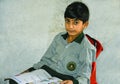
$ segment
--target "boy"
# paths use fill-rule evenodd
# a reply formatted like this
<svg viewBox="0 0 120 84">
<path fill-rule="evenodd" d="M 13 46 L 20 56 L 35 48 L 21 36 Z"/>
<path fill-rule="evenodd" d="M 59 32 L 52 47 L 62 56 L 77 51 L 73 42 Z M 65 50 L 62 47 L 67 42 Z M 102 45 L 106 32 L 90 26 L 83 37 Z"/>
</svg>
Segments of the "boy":
<svg viewBox="0 0 120 84">
<path fill-rule="evenodd" d="M 60 33 L 57 35 L 55 37 L 53 41 L 48 49 L 42 58 L 38 63 L 34 64 L 34 66 L 27 70 L 21 73 L 29 72 L 40 68 L 44 69 L 48 72 L 53 76 L 56 76 L 64 80 L 60 83 L 63 84 L 90 84 L 90 79 L 92 64 L 93 61 L 95 61 L 96 49 L 89 41 L 85 35 L 84 36 L 83 30 L 88 26 L 89 14 L 89 10 L 87 6 L 84 3 L 80 2 L 72 2 L 66 9 L 64 15 L 65 20 L 65 24 L 66 32 L 62 33 Z"/>
</svg>

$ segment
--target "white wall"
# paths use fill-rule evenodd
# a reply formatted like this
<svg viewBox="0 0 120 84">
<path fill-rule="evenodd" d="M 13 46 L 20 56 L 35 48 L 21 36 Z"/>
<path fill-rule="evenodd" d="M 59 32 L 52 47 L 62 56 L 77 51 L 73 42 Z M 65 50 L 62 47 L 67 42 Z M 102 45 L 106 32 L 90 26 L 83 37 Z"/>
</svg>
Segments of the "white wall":
<svg viewBox="0 0 120 84">
<path fill-rule="evenodd" d="M 120 40 L 120 36 L 119 38 L 120 32 L 120 0 L 97 0 L 92 2 L 92 0 L 83 0 L 89 5 L 91 12 L 91 21 L 87 32 L 88 32 L 95 37 L 101 41 L 104 47 L 104 50 L 100 56 L 97 61 L 97 77 L 99 84 L 120 84 L 120 79 L 119 81 L 120 75 L 120 63 L 119 58 L 120 60 L 120 54 L 119 49 L 120 51 L 120 44 L 119 46 Z"/>
<path fill-rule="evenodd" d="M 0 0 L 0 84 L 6 84 L 3 81 L 4 78 L 9 76 L 14 75 L 30 67 L 36 62 L 38 62 L 41 57 L 44 53 L 48 46 L 51 42 L 53 38 L 58 32 L 63 31 L 64 31 L 64 20 L 63 15 L 66 5 L 75 0 Z M 88 6 L 90 10 L 91 15 L 90 16 L 90 22 L 89 27 L 84 31 L 87 33 L 101 41 L 104 47 L 104 50 L 100 56 L 97 61 L 97 77 L 99 84 L 119 84 L 120 82 L 119 77 L 120 79 L 120 63 L 119 61 L 120 57 L 120 53 L 119 51 L 120 47 L 119 43 L 120 43 L 119 33 L 120 29 L 119 30 L 120 24 L 120 1 L 118 0 L 83 0 Z"/>
</svg>

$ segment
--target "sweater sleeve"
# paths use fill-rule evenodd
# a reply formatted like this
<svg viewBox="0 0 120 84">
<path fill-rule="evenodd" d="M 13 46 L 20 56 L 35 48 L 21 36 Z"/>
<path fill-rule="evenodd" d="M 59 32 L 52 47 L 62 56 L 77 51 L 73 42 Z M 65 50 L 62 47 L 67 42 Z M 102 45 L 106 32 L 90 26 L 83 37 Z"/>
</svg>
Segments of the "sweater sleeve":
<svg viewBox="0 0 120 84">
<path fill-rule="evenodd" d="M 50 57 L 54 56 L 55 52 L 55 49 L 57 36 L 56 35 L 51 44 L 45 53 L 42 57 L 39 62 L 33 65 L 34 69 L 40 69 L 43 65 L 47 65 L 51 63 L 49 62 L 51 62 L 49 58 L 52 58 Z"/>
<path fill-rule="evenodd" d="M 78 73 L 79 75 L 76 79 L 78 80 L 79 84 L 90 84 L 90 79 L 92 67 L 92 62 L 95 61 L 94 56 L 95 58 L 96 53 L 95 55 L 95 50 L 87 49 L 87 56 L 85 58 L 85 62 L 82 64 L 80 65 L 82 66 L 81 71 L 82 72 Z"/>
<path fill-rule="evenodd" d="M 80 84 L 89 84 L 89 80 L 86 78 L 82 77 L 78 77 L 77 79 L 79 83 Z"/>
</svg>

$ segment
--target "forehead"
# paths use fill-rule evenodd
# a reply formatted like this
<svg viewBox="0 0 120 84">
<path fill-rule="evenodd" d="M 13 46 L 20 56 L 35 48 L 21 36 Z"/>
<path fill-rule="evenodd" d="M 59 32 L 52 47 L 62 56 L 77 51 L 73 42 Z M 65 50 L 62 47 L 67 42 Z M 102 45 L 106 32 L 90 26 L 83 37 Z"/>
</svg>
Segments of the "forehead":
<svg viewBox="0 0 120 84">
<path fill-rule="evenodd" d="M 76 18 L 65 18 L 65 20 L 74 21 L 82 21 Z"/>
</svg>

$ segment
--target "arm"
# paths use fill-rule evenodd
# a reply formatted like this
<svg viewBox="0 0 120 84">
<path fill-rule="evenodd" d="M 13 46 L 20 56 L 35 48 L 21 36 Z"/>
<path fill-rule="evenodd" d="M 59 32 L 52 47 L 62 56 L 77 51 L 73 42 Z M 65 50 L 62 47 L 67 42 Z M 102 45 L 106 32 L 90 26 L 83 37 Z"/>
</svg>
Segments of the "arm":
<svg viewBox="0 0 120 84">
<path fill-rule="evenodd" d="M 95 50 L 93 49 L 89 49 L 85 50 L 86 52 L 87 53 L 83 52 L 81 54 L 81 56 L 79 56 L 79 61 L 81 61 L 77 64 L 81 64 L 79 66 L 79 70 L 75 73 L 77 73 L 77 77 L 76 75 L 75 79 L 78 80 L 78 83 L 74 83 L 73 79 L 72 81 L 70 80 L 66 80 L 61 83 L 62 84 L 66 83 L 67 84 L 90 84 L 90 79 L 92 67 L 92 62 L 96 60 L 94 59 L 95 55 Z"/>
<path fill-rule="evenodd" d="M 51 55 L 52 57 L 55 52 L 54 48 L 56 43 L 55 44 L 55 40 L 57 36 L 56 36 L 51 44 L 44 55 L 39 62 L 33 65 L 33 67 L 31 67 L 28 69 L 18 74 L 16 75 L 18 75 L 29 72 L 33 71 L 37 69 L 40 69 L 41 67 L 49 62 L 49 58 L 48 60 L 49 57 L 50 59 Z"/>
<path fill-rule="evenodd" d="M 55 50 L 56 46 L 56 39 L 59 37 L 56 36 L 53 40 L 51 44 L 45 53 L 42 57 L 41 60 L 37 63 L 32 66 L 36 69 L 40 69 L 43 65 L 47 65 L 51 64 L 51 62 L 50 58 L 55 55 L 56 49 Z"/>
<path fill-rule="evenodd" d="M 81 74 L 79 74 L 81 75 L 76 78 L 79 82 L 79 84 L 90 84 L 90 78 L 91 74 L 92 70 L 91 72 L 92 68 L 92 62 L 95 61 L 96 61 L 96 49 L 87 49 L 87 56 L 86 54 L 87 58 L 86 56 L 85 61 L 83 65 L 81 66 L 83 66 L 81 70 L 82 70 Z"/>
</svg>

